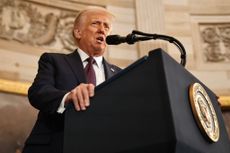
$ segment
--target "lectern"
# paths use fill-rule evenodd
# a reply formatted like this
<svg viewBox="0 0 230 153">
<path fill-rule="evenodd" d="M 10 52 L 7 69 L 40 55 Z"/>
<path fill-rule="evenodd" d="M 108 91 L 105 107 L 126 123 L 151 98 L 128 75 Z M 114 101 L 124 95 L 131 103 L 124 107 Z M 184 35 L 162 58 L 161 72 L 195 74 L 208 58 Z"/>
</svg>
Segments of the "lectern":
<svg viewBox="0 0 230 153">
<path fill-rule="evenodd" d="M 148 56 L 143 57 L 125 69 L 115 76 L 96 87 L 96 91 L 95 95 L 91 100 L 91 105 L 86 111 L 76 112 L 73 106 L 69 105 L 65 113 L 64 149 L 63 153 L 230 153 L 230 145 L 224 124 L 220 108 L 214 93 L 200 81 L 185 69 L 161 49 L 157 49 L 150 52 Z M 204 109 L 212 106 L 203 107 L 199 104 L 200 114 L 194 116 L 194 111 L 196 105 L 192 107 L 191 102 L 191 85 L 198 82 L 205 90 L 209 97 L 217 118 L 210 118 L 205 115 L 213 115 L 211 111 Z M 206 133 L 201 128 L 201 123 L 197 123 L 199 115 L 203 115 L 207 127 L 215 130 L 214 119 L 218 121 L 218 139 L 213 141 L 208 138 Z M 199 102 L 202 96 L 196 99 Z"/>
</svg>

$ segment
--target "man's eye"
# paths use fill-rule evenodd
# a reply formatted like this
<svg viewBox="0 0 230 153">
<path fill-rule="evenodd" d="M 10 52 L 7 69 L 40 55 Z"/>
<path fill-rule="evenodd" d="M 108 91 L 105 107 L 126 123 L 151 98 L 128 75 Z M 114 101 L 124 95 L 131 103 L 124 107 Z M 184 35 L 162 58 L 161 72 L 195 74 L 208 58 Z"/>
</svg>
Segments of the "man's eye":
<svg viewBox="0 0 230 153">
<path fill-rule="evenodd" d="M 98 25 L 100 23 L 98 22 L 92 22 L 92 25 Z"/>
<path fill-rule="evenodd" d="M 110 28 L 110 26 L 106 24 L 104 25 L 105 29 L 109 30 Z"/>
</svg>

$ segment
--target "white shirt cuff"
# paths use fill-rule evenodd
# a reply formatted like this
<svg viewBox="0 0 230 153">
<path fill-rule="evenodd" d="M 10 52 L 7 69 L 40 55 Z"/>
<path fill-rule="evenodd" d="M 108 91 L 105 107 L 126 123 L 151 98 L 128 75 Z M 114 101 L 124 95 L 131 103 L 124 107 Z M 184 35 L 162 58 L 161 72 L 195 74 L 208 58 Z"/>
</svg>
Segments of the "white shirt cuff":
<svg viewBox="0 0 230 153">
<path fill-rule="evenodd" d="M 67 97 L 69 94 L 69 92 L 65 94 L 57 110 L 57 114 L 58 113 L 62 114 L 65 110 L 65 101 Z"/>
</svg>

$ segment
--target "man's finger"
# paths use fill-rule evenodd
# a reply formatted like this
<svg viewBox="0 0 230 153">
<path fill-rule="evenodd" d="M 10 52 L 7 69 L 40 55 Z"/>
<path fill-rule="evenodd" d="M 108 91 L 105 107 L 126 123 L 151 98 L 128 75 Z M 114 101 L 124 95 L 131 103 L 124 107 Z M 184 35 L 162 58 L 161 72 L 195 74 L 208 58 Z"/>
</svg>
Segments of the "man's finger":
<svg viewBox="0 0 230 153">
<path fill-rule="evenodd" d="M 89 97 L 93 97 L 94 95 L 95 86 L 92 84 L 88 84 L 87 89 L 88 89 Z"/>
<path fill-rule="evenodd" d="M 87 87 L 86 85 L 83 89 L 82 87 L 82 94 L 85 106 L 89 106 L 90 105 L 89 98 L 89 92 L 87 88 Z"/>
<path fill-rule="evenodd" d="M 70 95 L 71 93 L 71 98 L 74 104 L 75 109 L 78 111 L 80 111 L 80 107 L 78 103 L 78 98 L 77 100 L 76 92 L 72 91 L 71 91 Z"/>
<path fill-rule="evenodd" d="M 78 100 L 78 104 L 80 105 L 81 110 L 85 110 L 85 108 L 86 110 L 84 101 L 83 97 L 82 88 L 84 87 L 80 86 L 77 90 L 76 94 L 77 92 L 76 96 Z"/>
</svg>

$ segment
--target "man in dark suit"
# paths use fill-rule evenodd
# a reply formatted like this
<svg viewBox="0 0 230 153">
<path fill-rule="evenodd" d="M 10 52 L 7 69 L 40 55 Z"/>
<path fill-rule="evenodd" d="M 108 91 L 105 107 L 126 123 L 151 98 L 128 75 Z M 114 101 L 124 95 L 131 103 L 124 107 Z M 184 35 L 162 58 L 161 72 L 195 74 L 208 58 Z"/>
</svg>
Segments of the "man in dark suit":
<svg viewBox="0 0 230 153">
<path fill-rule="evenodd" d="M 121 69 L 116 66 L 109 64 L 103 57 L 106 48 L 106 44 L 105 40 L 107 35 L 111 32 L 113 16 L 106 9 L 94 7 L 95 8 L 90 8 L 80 12 L 74 24 L 73 34 L 78 47 L 72 54 L 44 53 L 39 60 L 39 69 L 32 85 L 29 90 L 28 95 L 31 105 L 39 110 L 38 118 L 30 135 L 26 141 L 23 153 L 63 153 L 63 135 L 64 125 L 65 105 L 69 103 L 73 103 L 76 110 L 79 111 L 85 111 L 90 105 L 90 97 L 94 96 L 94 87 L 115 74 Z M 87 60 L 89 57 L 93 58 L 93 67 L 96 78 L 96 82 L 90 82 L 86 79 L 86 75 L 84 69 L 88 63 Z"/>
</svg>

